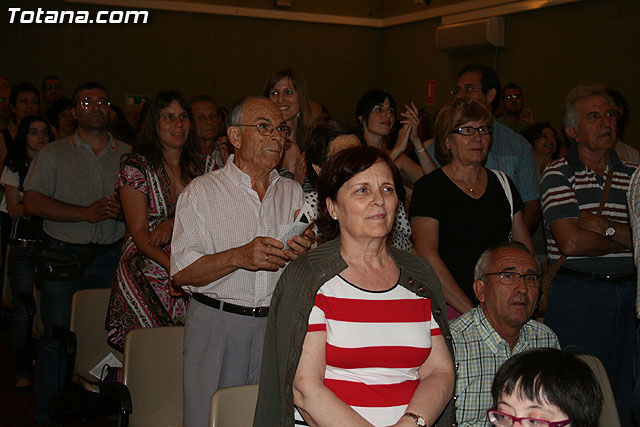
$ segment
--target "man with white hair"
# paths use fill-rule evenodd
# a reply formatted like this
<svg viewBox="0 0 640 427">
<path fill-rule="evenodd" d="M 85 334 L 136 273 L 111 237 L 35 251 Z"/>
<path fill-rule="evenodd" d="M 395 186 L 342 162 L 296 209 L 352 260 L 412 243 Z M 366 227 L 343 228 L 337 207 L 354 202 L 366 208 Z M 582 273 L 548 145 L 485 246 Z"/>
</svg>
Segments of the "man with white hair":
<svg viewBox="0 0 640 427">
<path fill-rule="evenodd" d="M 580 86 L 573 89 L 566 98 L 563 115 L 563 126 L 567 138 L 573 142 L 565 157 L 555 161 L 547 167 L 541 183 L 541 197 L 547 240 L 547 253 L 552 262 L 563 262 L 554 276 L 548 301 L 545 323 L 553 329 L 563 347 L 574 346 L 596 356 L 603 362 L 612 385 L 622 425 L 631 427 L 632 372 L 636 342 L 634 307 L 636 274 L 633 261 L 631 232 L 627 207 L 627 191 L 635 166 L 620 159 L 613 149 L 617 139 L 615 104 L 601 86 Z"/>
</svg>

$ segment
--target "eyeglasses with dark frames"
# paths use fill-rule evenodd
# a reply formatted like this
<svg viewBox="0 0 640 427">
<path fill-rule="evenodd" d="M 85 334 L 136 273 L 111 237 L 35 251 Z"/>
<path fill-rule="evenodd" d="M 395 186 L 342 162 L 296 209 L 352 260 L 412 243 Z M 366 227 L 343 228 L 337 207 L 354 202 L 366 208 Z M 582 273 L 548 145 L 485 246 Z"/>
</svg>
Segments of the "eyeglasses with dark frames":
<svg viewBox="0 0 640 427">
<path fill-rule="evenodd" d="M 510 95 L 505 95 L 504 98 L 505 100 L 518 99 L 519 99 L 523 96 L 520 94 L 508 94 Z"/>
<path fill-rule="evenodd" d="M 519 422 L 522 427 L 563 427 L 568 425 L 573 421 L 570 419 L 555 422 L 529 417 L 516 417 L 512 415 L 500 412 L 496 410 L 488 410 L 487 415 L 489 420 L 493 425 L 501 427 L 511 427 L 514 423 Z"/>
<path fill-rule="evenodd" d="M 516 285 L 520 280 L 522 278 L 527 286 L 532 288 L 539 287 L 540 285 L 541 276 L 537 274 L 533 273 L 520 274 L 520 273 L 509 271 L 500 271 L 502 272 L 490 273 L 485 274 L 481 277 L 494 276 L 498 276 L 502 284 L 510 286 Z"/>
<path fill-rule="evenodd" d="M 234 125 L 240 127 L 256 127 L 259 133 L 263 136 L 271 136 L 276 128 L 282 137 L 289 137 L 291 134 L 291 127 L 284 124 L 279 124 L 281 125 L 275 126 L 270 123 L 260 123 L 256 124 L 240 124 Z"/>
<path fill-rule="evenodd" d="M 481 135 L 489 135 L 493 133 L 493 127 L 489 126 L 482 126 L 478 127 L 468 126 L 463 126 L 452 130 L 451 133 L 458 134 L 465 136 L 472 136 L 477 132 Z"/>
</svg>

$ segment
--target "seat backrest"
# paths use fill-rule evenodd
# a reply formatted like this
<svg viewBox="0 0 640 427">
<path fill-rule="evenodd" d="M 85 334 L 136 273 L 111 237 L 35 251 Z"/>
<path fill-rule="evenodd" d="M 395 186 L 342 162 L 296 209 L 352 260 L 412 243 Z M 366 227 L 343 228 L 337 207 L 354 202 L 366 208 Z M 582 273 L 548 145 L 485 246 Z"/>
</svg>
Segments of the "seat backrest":
<svg viewBox="0 0 640 427">
<path fill-rule="evenodd" d="M 132 412 L 130 418 L 130 427 L 149 426 L 181 426 L 183 415 L 183 348 L 184 326 L 172 326 L 170 327 L 142 328 L 131 330 L 126 336 L 124 357 L 123 376 L 123 382 L 130 391 L 132 403 Z"/>
<path fill-rule="evenodd" d="M 209 423 L 210 427 L 225 427 L 248 426 L 253 425 L 254 414 L 257 401 L 259 385 L 255 384 L 232 387 L 221 389 L 215 392 L 211 398 Z"/>
<path fill-rule="evenodd" d="M 70 330 L 76 334 L 77 342 L 77 348 L 75 366 L 75 372 L 87 378 L 94 379 L 93 377 L 88 376 L 88 372 L 92 369 L 106 356 L 111 352 L 122 362 L 122 354 L 107 344 L 107 337 L 105 327 L 105 321 L 110 295 L 110 289 L 87 289 L 75 292 L 73 296 L 70 321 Z"/>
<path fill-rule="evenodd" d="M 602 363 L 597 357 L 589 355 L 578 355 L 578 357 L 589 365 L 596 377 L 600 386 L 603 396 L 603 401 L 602 410 L 599 422 L 599 427 L 620 427 L 621 424 L 617 410 L 616 403 L 606 371 Z"/>
</svg>

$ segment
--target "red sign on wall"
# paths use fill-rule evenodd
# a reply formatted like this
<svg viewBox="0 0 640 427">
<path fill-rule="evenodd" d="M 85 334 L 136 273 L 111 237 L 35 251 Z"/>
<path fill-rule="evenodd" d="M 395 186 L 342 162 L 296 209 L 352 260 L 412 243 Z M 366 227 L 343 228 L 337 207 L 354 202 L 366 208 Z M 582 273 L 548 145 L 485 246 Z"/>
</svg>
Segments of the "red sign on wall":
<svg viewBox="0 0 640 427">
<path fill-rule="evenodd" d="M 425 104 L 428 105 L 434 105 L 435 103 L 435 80 L 426 80 L 425 93 Z"/>
</svg>

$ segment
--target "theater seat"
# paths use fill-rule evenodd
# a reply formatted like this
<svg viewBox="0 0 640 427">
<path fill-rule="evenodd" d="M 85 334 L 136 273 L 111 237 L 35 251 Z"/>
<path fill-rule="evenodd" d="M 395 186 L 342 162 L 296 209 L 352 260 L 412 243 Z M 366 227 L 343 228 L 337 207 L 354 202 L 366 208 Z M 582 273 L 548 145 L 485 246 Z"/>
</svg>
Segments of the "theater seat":
<svg viewBox="0 0 640 427">
<path fill-rule="evenodd" d="M 210 427 L 227 427 L 250 426 L 253 424 L 254 414 L 257 401 L 259 385 L 253 384 L 226 388 L 216 391 L 211 398 L 209 423 Z"/>
<path fill-rule="evenodd" d="M 104 357 L 111 353 L 118 359 L 122 361 L 123 355 L 108 345 L 105 327 L 105 321 L 110 295 L 110 289 L 87 289 L 75 292 L 72 298 L 70 325 L 69 329 L 62 326 L 54 326 L 54 335 L 62 344 L 64 351 L 65 366 L 63 392 L 59 395 L 52 397 L 50 404 L 50 419 L 55 420 L 61 420 L 71 416 L 83 417 L 113 413 L 114 406 L 100 397 L 100 380 L 89 373 Z M 81 388 L 86 394 L 78 391 L 77 387 Z"/>
<path fill-rule="evenodd" d="M 601 361 L 597 357 L 589 355 L 576 355 L 582 360 L 588 364 L 594 373 L 599 383 L 603 396 L 603 402 L 602 411 L 599 422 L 599 427 L 620 427 L 620 421 L 616 406 L 616 403 L 606 371 Z"/>
<path fill-rule="evenodd" d="M 130 394 L 130 402 L 122 401 L 119 425 L 132 427 L 151 426 L 176 427 L 182 425 L 183 409 L 183 348 L 184 326 L 173 326 L 171 327 L 141 328 L 132 330 L 126 335 L 122 379 L 122 384 L 102 383 L 101 390 L 112 397 L 117 395 L 125 399 Z M 123 387 L 129 391 L 122 392 Z M 122 390 L 116 391 L 119 386 Z"/>
</svg>

